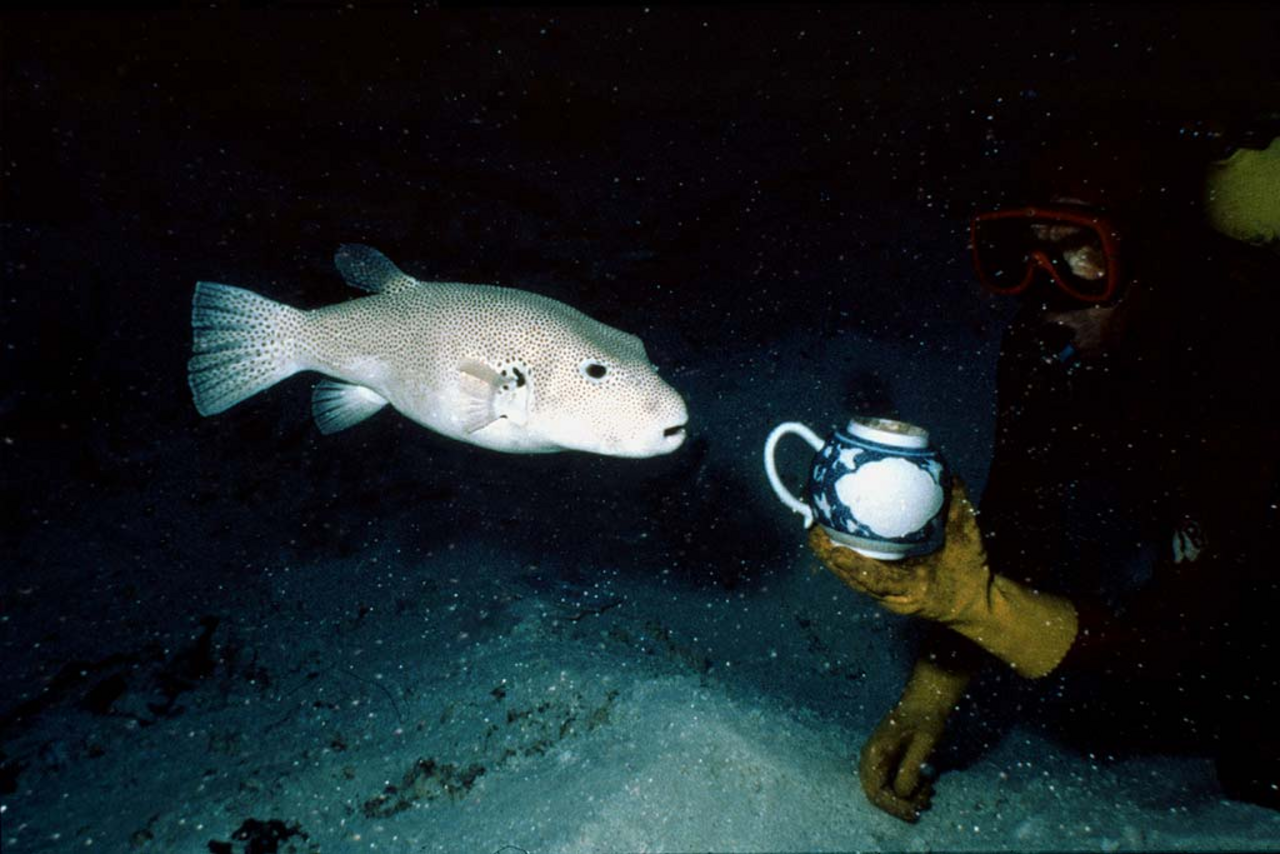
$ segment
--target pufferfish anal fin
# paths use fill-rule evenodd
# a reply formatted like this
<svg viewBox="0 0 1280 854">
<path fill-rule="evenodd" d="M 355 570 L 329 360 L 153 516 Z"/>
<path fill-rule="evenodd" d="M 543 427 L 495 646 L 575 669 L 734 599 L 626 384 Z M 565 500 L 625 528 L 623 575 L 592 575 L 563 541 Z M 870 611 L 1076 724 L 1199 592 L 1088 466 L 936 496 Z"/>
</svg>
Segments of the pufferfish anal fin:
<svg viewBox="0 0 1280 854">
<path fill-rule="evenodd" d="M 360 423 L 387 405 L 388 401 L 377 393 L 363 386 L 326 379 L 319 382 L 313 389 L 312 402 L 312 414 L 319 430 L 326 435 L 338 432 Z"/>
<path fill-rule="evenodd" d="M 500 419 L 510 419 L 513 423 L 523 426 L 527 420 L 528 393 L 524 383 L 507 377 L 485 364 L 476 360 L 468 359 L 459 364 L 459 388 L 462 400 L 459 415 L 461 425 L 468 434 L 473 433 Z"/>
<path fill-rule="evenodd" d="M 374 293 L 392 293 L 419 286 L 419 282 L 402 271 L 386 256 L 374 248 L 361 244 L 342 244 L 335 255 L 334 262 L 346 282 L 354 287 Z"/>
</svg>

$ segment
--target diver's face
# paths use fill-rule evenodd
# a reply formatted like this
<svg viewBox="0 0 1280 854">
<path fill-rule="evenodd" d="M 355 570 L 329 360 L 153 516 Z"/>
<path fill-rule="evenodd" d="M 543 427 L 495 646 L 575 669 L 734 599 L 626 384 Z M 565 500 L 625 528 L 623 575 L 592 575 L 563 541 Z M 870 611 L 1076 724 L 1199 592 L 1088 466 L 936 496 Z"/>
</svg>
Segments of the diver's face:
<svg viewBox="0 0 1280 854">
<path fill-rule="evenodd" d="M 1042 318 L 1045 323 L 1068 330 L 1071 335 L 1070 343 L 1078 357 L 1088 360 L 1097 357 L 1109 349 L 1114 342 L 1115 324 L 1117 317 L 1115 305 L 1110 306 L 1092 306 L 1071 310 L 1043 313 Z"/>
<path fill-rule="evenodd" d="M 1107 274 L 1106 259 L 1101 248 L 1086 229 L 1076 225 L 1035 223 L 1030 226 L 1034 238 L 1038 241 L 1051 245 L 1067 263 L 1073 275 L 1082 279 L 1093 281 L 1101 280 Z"/>
<path fill-rule="evenodd" d="M 1123 311 L 1119 311 L 1122 273 L 1118 260 L 1119 233 L 1105 211 L 1075 198 L 1053 195 L 1048 205 L 990 211 L 975 215 L 971 223 L 971 247 L 979 280 L 992 293 L 1021 295 L 1022 303 L 1017 324 L 1038 337 L 1052 358 L 1059 361 L 1101 354 L 1117 341 Z"/>
<path fill-rule="evenodd" d="M 1033 223 L 1030 227 L 1034 238 L 1060 254 L 1074 276 L 1089 281 L 1099 281 L 1107 275 L 1106 258 L 1093 233 L 1083 227 L 1066 223 Z M 1043 321 L 1066 330 L 1071 334 L 1071 345 L 1078 356 L 1087 359 L 1096 357 L 1107 350 L 1112 338 L 1112 326 L 1115 316 L 1115 306 L 1096 306 L 1054 311 L 1045 306 L 1042 316 Z M 1055 198 L 1055 202 L 1073 202 L 1077 200 Z"/>
</svg>

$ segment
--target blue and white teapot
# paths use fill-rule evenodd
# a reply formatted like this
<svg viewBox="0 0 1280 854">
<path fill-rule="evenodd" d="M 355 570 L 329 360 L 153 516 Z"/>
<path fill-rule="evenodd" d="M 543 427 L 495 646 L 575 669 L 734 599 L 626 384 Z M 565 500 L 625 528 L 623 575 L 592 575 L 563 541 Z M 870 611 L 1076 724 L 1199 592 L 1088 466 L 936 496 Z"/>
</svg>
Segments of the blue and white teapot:
<svg viewBox="0 0 1280 854">
<path fill-rule="evenodd" d="M 806 529 L 817 521 L 833 542 L 874 558 L 890 560 L 932 552 L 943 544 L 950 473 L 941 455 L 929 446 L 929 433 L 918 426 L 890 419 L 854 417 L 843 430 L 837 429 L 824 443 L 807 425 L 790 421 L 774 427 L 764 446 L 764 466 L 772 488 L 784 504 L 804 517 Z M 806 440 L 816 451 L 808 485 L 808 501 L 801 501 L 783 485 L 776 471 L 775 450 L 779 441 L 791 432 Z"/>
</svg>

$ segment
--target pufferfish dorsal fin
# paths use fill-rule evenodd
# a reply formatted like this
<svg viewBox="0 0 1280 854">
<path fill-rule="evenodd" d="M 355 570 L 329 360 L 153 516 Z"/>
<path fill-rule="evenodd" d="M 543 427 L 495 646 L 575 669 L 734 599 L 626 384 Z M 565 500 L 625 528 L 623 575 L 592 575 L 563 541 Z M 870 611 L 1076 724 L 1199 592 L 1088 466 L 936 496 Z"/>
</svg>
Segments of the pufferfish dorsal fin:
<svg viewBox="0 0 1280 854">
<path fill-rule="evenodd" d="M 419 281 L 401 271 L 387 256 L 373 248 L 362 244 L 342 244 L 335 255 L 334 262 L 346 282 L 354 287 L 374 293 L 393 293 L 419 286 Z"/>
</svg>

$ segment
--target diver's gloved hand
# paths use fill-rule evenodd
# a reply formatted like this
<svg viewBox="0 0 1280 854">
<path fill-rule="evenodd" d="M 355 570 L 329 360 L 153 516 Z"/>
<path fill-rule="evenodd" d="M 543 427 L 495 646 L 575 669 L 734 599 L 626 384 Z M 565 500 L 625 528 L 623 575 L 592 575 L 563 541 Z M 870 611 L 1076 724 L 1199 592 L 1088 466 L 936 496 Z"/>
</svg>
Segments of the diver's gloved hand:
<svg viewBox="0 0 1280 854">
<path fill-rule="evenodd" d="M 1038 592 L 990 571 L 975 513 L 958 478 L 954 480 L 943 548 L 931 554 L 894 562 L 880 562 L 834 544 L 818 525 L 810 529 L 809 544 L 826 565 L 849 586 L 871 597 L 895 613 L 917 616 L 944 624 L 970 639 L 1011 666 L 1022 675 L 1033 678 L 1046 675 L 1059 664 L 1074 641 L 1078 630 L 1077 613 L 1068 599 Z"/>
<path fill-rule="evenodd" d="M 860 782 L 867 797 L 876 807 L 904 821 L 915 822 L 930 805 L 933 783 L 922 775 L 922 769 L 942 737 L 947 718 L 962 695 L 970 679 L 968 671 L 946 669 L 924 656 L 917 661 L 900 701 L 881 721 L 862 749 L 859 767 Z"/>
</svg>

